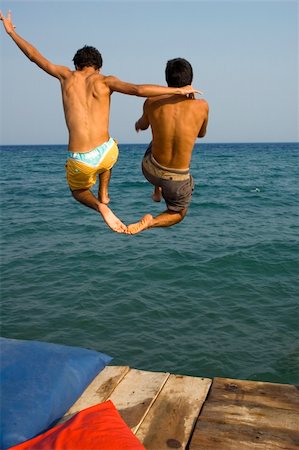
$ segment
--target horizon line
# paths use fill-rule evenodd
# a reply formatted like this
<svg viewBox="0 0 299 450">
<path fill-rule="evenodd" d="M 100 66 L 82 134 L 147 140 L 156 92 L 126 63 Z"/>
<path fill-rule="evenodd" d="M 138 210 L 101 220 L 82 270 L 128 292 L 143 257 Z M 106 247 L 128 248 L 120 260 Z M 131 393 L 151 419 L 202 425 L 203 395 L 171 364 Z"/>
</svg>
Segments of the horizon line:
<svg viewBox="0 0 299 450">
<path fill-rule="evenodd" d="M 223 142 L 219 141 L 211 142 L 195 142 L 194 146 L 195 145 L 217 145 L 222 144 L 220 145 L 243 144 L 294 144 L 299 143 L 299 140 L 295 141 L 227 141 Z M 0 147 L 11 146 L 65 146 L 67 149 L 67 144 L 50 144 L 46 143 L 32 144 L 28 143 L 30 144 L 0 144 Z M 118 145 L 149 145 L 148 141 L 144 143 L 120 142 L 118 142 Z"/>
</svg>

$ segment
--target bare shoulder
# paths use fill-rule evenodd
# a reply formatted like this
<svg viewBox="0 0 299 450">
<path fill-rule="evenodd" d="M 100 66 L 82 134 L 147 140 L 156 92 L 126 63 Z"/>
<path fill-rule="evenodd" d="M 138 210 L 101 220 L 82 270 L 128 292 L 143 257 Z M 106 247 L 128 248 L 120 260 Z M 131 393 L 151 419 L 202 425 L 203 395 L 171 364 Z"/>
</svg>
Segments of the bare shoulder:
<svg viewBox="0 0 299 450">
<path fill-rule="evenodd" d="M 106 76 L 102 75 L 103 79 L 103 81 L 107 83 L 117 81 L 118 79 L 117 77 L 112 75 L 108 75 Z"/>
<path fill-rule="evenodd" d="M 76 76 L 77 72 L 76 70 L 72 70 L 66 67 L 65 66 L 64 77 L 64 78 L 68 79 L 69 78 L 74 78 L 72 77 Z"/>
<path fill-rule="evenodd" d="M 59 76 L 62 85 L 64 86 L 68 84 L 71 80 L 73 80 L 76 75 L 76 71 L 74 70 L 72 70 L 66 67 L 64 67 L 62 71 L 61 69 L 60 76 L 60 78 Z"/>
<path fill-rule="evenodd" d="M 110 90 L 109 82 L 107 82 L 107 78 L 110 78 L 101 74 L 98 73 L 93 75 L 93 83 L 96 89 L 97 90 L 103 92 L 103 90 Z"/>
<path fill-rule="evenodd" d="M 100 77 L 102 77 L 101 80 L 101 82 L 105 84 L 105 85 L 111 89 L 113 89 L 114 85 L 120 81 L 116 76 L 110 75 L 106 76 L 99 74 Z"/>
<path fill-rule="evenodd" d="M 208 115 L 209 111 L 209 107 L 208 102 L 204 99 L 195 99 L 194 104 L 194 110 L 196 110 L 199 114 L 203 114 Z"/>
<path fill-rule="evenodd" d="M 160 98 L 160 95 L 159 97 L 155 97 L 147 98 L 144 102 L 144 108 L 148 108 L 152 106 L 151 105 L 157 102 Z"/>
<path fill-rule="evenodd" d="M 196 99 L 196 103 L 202 107 L 203 108 L 208 110 L 209 108 L 208 102 L 204 99 Z"/>
</svg>

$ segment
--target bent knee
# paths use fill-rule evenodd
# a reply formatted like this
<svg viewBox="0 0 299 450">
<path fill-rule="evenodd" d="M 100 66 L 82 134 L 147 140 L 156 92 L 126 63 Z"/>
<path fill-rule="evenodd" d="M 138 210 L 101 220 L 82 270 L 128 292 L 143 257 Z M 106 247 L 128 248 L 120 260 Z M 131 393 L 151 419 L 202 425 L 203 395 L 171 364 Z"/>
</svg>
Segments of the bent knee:
<svg viewBox="0 0 299 450">
<path fill-rule="evenodd" d="M 71 194 L 74 198 L 78 198 L 77 197 L 80 193 L 81 190 L 71 190 Z"/>
<path fill-rule="evenodd" d="M 181 217 L 180 221 L 181 220 L 183 220 L 187 213 L 188 208 L 187 210 L 187 208 L 184 209 L 179 212 L 179 213 Z"/>
<path fill-rule="evenodd" d="M 82 194 L 88 191 L 88 189 L 77 189 L 75 190 L 71 190 L 71 193 L 73 197 L 77 200 L 81 198 Z"/>
<path fill-rule="evenodd" d="M 186 215 L 188 210 L 188 208 L 184 208 L 183 210 L 177 211 L 169 210 L 168 208 L 168 213 L 174 215 L 179 215 L 179 217 L 178 222 L 182 221 Z"/>
</svg>

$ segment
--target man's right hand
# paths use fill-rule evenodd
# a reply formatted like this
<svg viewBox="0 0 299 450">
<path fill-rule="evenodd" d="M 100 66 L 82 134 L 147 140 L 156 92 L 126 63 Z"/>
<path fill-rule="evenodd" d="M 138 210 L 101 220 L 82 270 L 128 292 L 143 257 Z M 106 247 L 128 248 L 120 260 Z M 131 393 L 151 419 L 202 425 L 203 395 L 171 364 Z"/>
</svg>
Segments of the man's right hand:
<svg viewBox="0 0 299 450">
<path fill-rule="evenodd" d="M 8 11 L 7 18 L 3 15 L 1 11 L 0 12 L 0 20 L 4 21 L 3 22 L 3 24 L 7 33 L 10 34 L 13 32 L 16 27 L 14 26 L 12 22 L 12 18 L 11 11 Z"/>
</svg>

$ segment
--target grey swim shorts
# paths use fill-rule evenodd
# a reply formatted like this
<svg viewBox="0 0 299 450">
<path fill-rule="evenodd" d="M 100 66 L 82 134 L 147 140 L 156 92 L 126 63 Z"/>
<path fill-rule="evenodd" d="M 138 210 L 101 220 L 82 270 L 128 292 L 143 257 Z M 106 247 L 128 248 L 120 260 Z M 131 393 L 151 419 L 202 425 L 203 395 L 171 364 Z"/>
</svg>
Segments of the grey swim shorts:
<svg viewBox="0 0 299 450">
<path fill-rule="evenodd" d="M 166 203 L 167 207 L 170 211 L 179 212 L 188 207 L 191 201 L 192 195 L 194 188 L 194 182 L 193 178 L 188 170 L 169 169 L 159 164 L 153 157 L 151 153 L 151 144 L 146 151 L 142 163 L 142 171 L 146 179 L 155 186 L 160 186 L 162 190 L 162 195 Z"/>
</svg>

